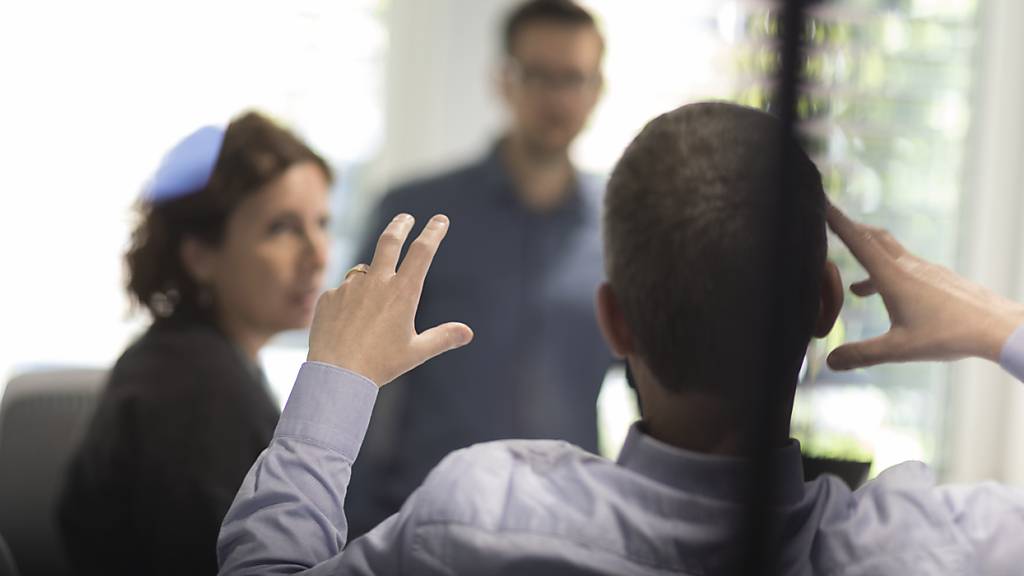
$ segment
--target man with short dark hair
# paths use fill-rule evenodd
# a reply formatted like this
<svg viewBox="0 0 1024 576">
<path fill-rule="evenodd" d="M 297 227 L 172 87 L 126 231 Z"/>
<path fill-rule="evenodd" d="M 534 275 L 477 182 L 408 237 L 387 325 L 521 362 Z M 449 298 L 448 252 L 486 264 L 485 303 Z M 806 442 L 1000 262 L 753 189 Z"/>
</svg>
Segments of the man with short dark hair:
<svg viewBox="0 0 1024 576">
<path fill-rule="evenodd" d="M 604 249 L 608 280 L 599 300 L 620 311 L 631 328 L 631 343 L 643 362 L 630 361 L 636 383 L 655 380 L 660 385 L 646 394 L 644 413 L 684 410 L 679 416 L 667 419 L 697 430 L 694 449 L 733 446 L 743 438 L 743 400 L 751 395 L 750 386 L 779 381 L 795 383 L 810 337 L 828 333 L 843 296 L 834 281 L 838 274 L 834 266 L 826 263 L 825 196 L 818 170 L 802 152 L 795 158 L 793 200 L 796 210 L 789 222 L 788 244 L 780 249 L 799 265 L 791 276 L 773 268 L 778 231 L 771 218 L 780 202 L 769 186 L 778 180 L 781 135 L 776 118 L 752 109 L 713 103 L 687 108 L 654 120 L 631 145 L 615 169 L 606 194 Z M 776 359 L 744 352 L 762 350 L 766 333 L 780 340 L 786 354 L 785 373 L 773 374 Z M 789 327 L 770 327 L 776 293 L 789 301 L 781 304 L 797 313 Z M 671 396 L 694 396 L 699 402 L 664 402 L 662 391 Z M 788 410 L 774 432 L 788 440 Z M 770 288 L 773 281 L 781 284 L 777 291 Z"/>
<path fill-rule="evenodd" d="M 612 363 L 592 312 L 592 297 L 603 276 L 599 228 L 602 182 L 574 169 L 568 149 L 585 124 L 601 93 L 603 41 L 592 15 L 571 0 L 534 0 L 518 5 L 506 19 L 503 46 L 505 52 L 500 87 L 511 120 L 505 132 L 483 159 L 455 170 L 400 186 L 383 198 L 357 257 L 363 262 L 371 258 L 377 234 L 396 213 L 407 212 L 423 222 L 439 211 L 461 223 L 448 238 L 423 291 L 417 322 L 425 326 L 444 318 L 457 318 L 474 326 L 478 334 L 474 353 L 456 352 L 405 376 L 405 385 L 389 388 L 381 394 L 351 486 L 348 508 L 351 534 L 360 535 L 395 512 L 445 454 L 475 443 L 507 438 L 564 440 L 596 452 L 598 445 L 596 402 L 604 374 Z"/>
<path fill-rule="evenodd" d="M 1024 308 L 910 254 L 885 232 L 854 223 L 826 202 L 816 168 L 800 150 L 795 156 L 795 188 L 779 192 L 781 123 L 763 112 L 722 103 L 688 105 L 652 121 L 625 152 L 609 183 L 605 210 L 608 281 L 598 292 L 597 314 L 610 347 L 633 367 L 644 416 L 632 429 L 617 462 L 609 462 L 561 441 L 499 441 L 456 451 L 439 464 L 397 514 L 346 546 L 345 488 L 378 389 L 420 363 L 470 342 L 475 334 L 466 324 L 448 322 L 419 333 L 411 326 L 424 278 L 449 225 L 443 215 L 432 218 L 396 270 L 400 251 L 413 226 L 409 215 L 396 216 L 381 235 L 371 265 L 354 269 L 342 286 L 321 298 L 310 338 L 310 350 L 271 444 L 248 475 L 221 530 L 219 553 L 223 574 L 256 574 L 315 567 L 316 573 L 503 574 L 735 574 L 747 550 L 739 537 L 749 502 L 748 437 L 765 434 L 770 445 L 772 545 L 779 563 L 763 572 L 794 575 L 1012 574 L 1023 565 L 1024 492 L 992 484 L 956 488 L 936 487 L 932 473 L 920 462 L 898 465 L 854 493 L 831 475 L 804 483 L 799 445 L 789 438 L 789 420 L 801 357 L 811 337 L 828 334 L 842 304 L 842 284 L 835 266 L 825 260 L 825 219 L 871 275 L 853 286 L 859 296 L 880 293 L 892 317 L 892 330 L 877 339 L 840 346 L 828 360 L 838 370 L 885 362 L 977 356 L 999 362 L 1018 378 L 1024 378 Z M 740 398 L 757 387 L 780 385 L 780 401 L 765 430 L 744 419 Z M 785 235 L 774 220 L 782 193 L 792 194 Z M 795 313 L 770 326 L 775 297 Z M 770 327 L 787 336 L 774 347 Z M 769 358 L 763 350 L 778 349 L 784 358 Z"/>
</svg>

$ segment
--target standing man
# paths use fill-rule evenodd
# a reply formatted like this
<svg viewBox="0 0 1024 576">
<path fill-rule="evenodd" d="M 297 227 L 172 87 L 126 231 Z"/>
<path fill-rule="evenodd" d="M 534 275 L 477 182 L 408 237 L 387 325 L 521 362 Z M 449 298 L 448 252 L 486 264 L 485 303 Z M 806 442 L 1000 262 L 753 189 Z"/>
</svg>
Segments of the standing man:
<svg viewBox="0 0 1024 576">
<path fill-rule="evenodd" d="M 410 382 L 382 391 L 350 488 L 346 504 L 352 537 L 363 533 L 394 512 L 434 466 L 449 452 L 476 443 L 505 438 L 544 438 L 565 440 L 592 451 L 597 451 L 596 399 L 611 357 L 601 337 L 593 312 L 593 294 L 604 276 L 599 228 L 602 182 L 577 171 L 569 159 L 569 147 L 585 125 L 601 94 L 604 41 L 591 14 L 570 0 L 532 0 L 516 8 L 506 19 L 501 90 L 512 122 L 483 159 L 447 173 L 399 187 L 383 198 L 359 255 L 364 262 L 371 258 L 378 234 L 396 213 L 407 212 L 423 223 L 440 211 L 461 224 L 448 237 L 445 251 L 438 255 L 424 289 L 416 324 L 427 327 L 452 318 L 472 325 L 477 335 L 473 352 L 455 351 L 404 376 Z"/>
</svg>

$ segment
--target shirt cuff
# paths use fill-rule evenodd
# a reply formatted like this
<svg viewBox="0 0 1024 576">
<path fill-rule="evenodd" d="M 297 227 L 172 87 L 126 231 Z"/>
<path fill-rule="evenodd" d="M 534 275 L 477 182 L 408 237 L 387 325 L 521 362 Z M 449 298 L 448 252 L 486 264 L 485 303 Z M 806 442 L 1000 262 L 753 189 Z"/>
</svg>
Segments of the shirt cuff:
<svg viewBox="0 0 1024 576">
<path fill-rule="evenodd" d="M 1000 365 L 1008 372 L 1020 381 L 1024 382 L 1024 324 L 1014 331 L 1003 346 L 1000 356 Z"/>
<path fill-rule="evenodd" d="M 321 362 L 305 362 L 301 367 L 275 432 L 274 438 L 290 437 L 320 445 L 336 451 L 351 461 L 355 461 L 364 438 L 378 391 L 377 386 L 367 378 L 345 369 Z"/>
</svg>

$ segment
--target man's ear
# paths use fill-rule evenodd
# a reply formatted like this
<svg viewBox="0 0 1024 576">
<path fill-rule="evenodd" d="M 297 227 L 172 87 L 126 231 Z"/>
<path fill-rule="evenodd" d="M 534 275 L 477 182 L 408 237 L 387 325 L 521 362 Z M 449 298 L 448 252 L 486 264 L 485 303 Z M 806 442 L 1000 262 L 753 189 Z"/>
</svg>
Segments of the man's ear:
<svg viewBox="0 0 1024 576">
<path fill-rule="evenodd" d="M 623 314 L 620 304 L 609 283 L 605 282 L 598 289 L 596 296 L 596 310 L 598 322 L 605 339 L 614 354 L 619 357 L 624 357 L 635 352 L 632 334 Z"/>
<path fill-rule="evenodd" d="M 822 277 L 819 313 L 815 327 L 814 334 L 815 338 L 823 338 L 830 333 L 843 306 L 844 296 L 843 284 L 839 270 L 832 261 L 826 261 Z"/>
<path fill-rule="evenodd" d="M 182 240 L 180 248 L 180 257 L 185 270 L 196 283 L 203 285 L 211 283 L 218 263 L 217 252 L 213 247 L 195 237 L 185 236 Z"/>
</svg>

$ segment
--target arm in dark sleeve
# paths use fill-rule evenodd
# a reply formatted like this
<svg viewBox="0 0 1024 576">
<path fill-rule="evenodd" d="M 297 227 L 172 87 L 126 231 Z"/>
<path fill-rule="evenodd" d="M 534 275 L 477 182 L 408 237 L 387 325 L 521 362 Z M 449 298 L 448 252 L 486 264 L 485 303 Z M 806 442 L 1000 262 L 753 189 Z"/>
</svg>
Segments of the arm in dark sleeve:
<svg viewBox="0 0 1024 576">
<path fill-rule="evenodd" d="M 134 479 L 128 472 L 134 468 L 132 442 L 127 440 L 134 436 L 133 396 L 107 392 L 93 416 L 86 434 L 71 460 L 58 507 L 59 524 L 64 548 L 73 573 L 82 576 L 127 574 L 143 564 L 144 559 L 129 522 L 133 502 L 129 501 Z M 118 377 L 116 368 L 112 376 Z"/>
</svg>

